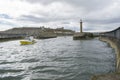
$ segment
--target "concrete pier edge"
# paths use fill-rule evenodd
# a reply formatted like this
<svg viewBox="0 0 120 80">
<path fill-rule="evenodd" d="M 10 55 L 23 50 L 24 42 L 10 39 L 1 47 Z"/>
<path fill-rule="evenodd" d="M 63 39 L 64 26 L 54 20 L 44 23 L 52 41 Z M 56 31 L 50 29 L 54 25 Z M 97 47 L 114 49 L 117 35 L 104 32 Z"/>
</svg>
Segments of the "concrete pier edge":
<svg viewBox="0 0 120 80">
<path fill-rule="evenodd" d="M 99 40 L 106 42 L 109 44 L 110 44 L 111 47 L 115 49 L 116 57 L 116 68 L 115 72 L 106 74 L 97 75 L 93 75 L 91 79 L 92 80 L 120 80 L 120 48 L 119 43 L 120 41 L 116 39 L 112 39 L 107 37 L 100 37 Z"/>
</svg>

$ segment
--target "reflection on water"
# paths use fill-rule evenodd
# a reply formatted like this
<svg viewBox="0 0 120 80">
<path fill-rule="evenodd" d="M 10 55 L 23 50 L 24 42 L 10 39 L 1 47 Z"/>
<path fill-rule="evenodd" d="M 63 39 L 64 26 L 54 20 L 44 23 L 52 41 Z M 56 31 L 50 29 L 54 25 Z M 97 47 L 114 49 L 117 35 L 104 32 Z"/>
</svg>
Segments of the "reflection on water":
<svg viewBox="0 0 120 80">
<path fill-rule="evenodd" d="M 0 80 L 89 80 L 92 75 L 97 74 L 112 72 L 115 70 L 115 55 L 113 50 L 109 47 L 107 47 L 107 44 L 96 39 L 91 40 L 87 40 L 83 41 L 84 40 L 78 40 L 76 41 L 72 40 L 72 37 L 60 37 L 56 38 L 43 40 L 37 40 L 37 43 L 33 45 L 28 45 L 22 46 L 19 44 L 19 40 L 14 41 L 2 42 L 0 44 Z"/>
</svg>

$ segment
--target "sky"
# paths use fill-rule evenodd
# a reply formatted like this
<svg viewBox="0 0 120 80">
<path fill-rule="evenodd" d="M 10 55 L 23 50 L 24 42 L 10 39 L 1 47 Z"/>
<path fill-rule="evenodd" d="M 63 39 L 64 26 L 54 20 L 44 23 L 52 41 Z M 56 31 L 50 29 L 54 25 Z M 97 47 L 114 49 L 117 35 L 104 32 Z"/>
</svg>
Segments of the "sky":
<svg viewBox="0 0 120 80">
<path fill-rule="evenodd" d="M 65 29 L 69 29 L 77 31 L 79 31 L 79 23 L 81 18 L 83 21 L 83 30 L 89 32 L 96 32 L 107 31 L 115 29 L 120 26 L 120 0 L 0 0 L 0 31 L 1 31 L 16 27 L 38 27 L 43 26 L 51 28 L 55 28 L 64 27 Z"/>
</svg>

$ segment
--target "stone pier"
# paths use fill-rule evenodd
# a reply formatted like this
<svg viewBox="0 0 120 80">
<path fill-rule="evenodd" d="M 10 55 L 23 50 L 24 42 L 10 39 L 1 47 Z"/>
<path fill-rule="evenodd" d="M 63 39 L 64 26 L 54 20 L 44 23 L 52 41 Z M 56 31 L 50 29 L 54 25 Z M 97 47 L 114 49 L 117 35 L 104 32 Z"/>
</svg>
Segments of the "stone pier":
<svg viewBox="0 0 120 80">
<path fill-rule="evenodd" d="M 83 23 L 81 19 L 80 21 L 80 32 L 75 33 L 73 36 L 73 40 L 78 40 L 85 39 L 89 39 L 93 38 L 93 33 L 89 33 L 83 32 Z"/>
</svg>

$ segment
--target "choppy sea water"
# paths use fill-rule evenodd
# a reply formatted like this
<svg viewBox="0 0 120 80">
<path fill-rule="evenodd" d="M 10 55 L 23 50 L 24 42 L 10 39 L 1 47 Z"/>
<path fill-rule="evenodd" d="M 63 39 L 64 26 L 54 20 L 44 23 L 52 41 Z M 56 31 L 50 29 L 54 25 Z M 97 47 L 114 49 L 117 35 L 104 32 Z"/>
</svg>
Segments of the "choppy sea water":
<svg viewBox="0 0 120 80">
<path fill-rule="evenodd" d="M 19 40 L 3 42 L 0 42 L 0 80 L 90 80 L 90 77 L 95 74 L 109 73 L 114 71 L 115 69 L 115 54 L 113 49 L 109 47 L 107 43 L 102 42 L 97 39 L 87 40 L 73 40 L 72 37 L 60 37 L 56 38 L 39 40 L 33 45 L 23 45 L 25 46 L 20 45 Z"/>
</svg>

